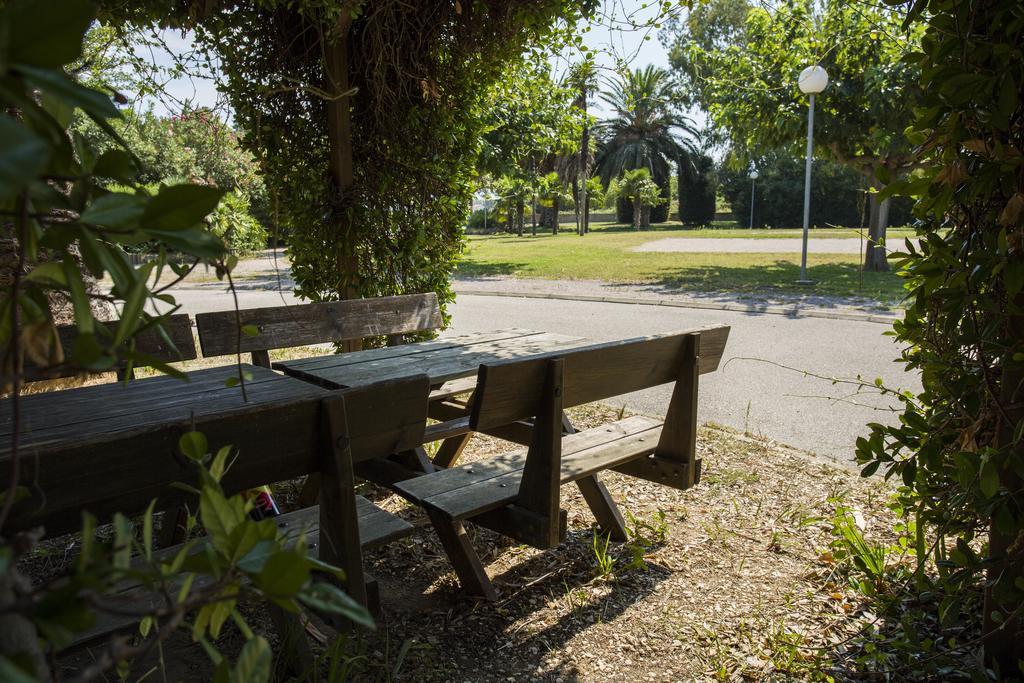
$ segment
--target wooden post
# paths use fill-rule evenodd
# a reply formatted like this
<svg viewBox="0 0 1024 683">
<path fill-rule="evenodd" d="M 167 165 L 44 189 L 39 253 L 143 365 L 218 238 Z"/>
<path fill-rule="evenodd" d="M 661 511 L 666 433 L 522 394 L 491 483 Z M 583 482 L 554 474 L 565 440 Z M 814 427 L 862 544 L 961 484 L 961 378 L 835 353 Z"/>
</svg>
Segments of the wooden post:
<svg viewBox="0 0 1024 683">
<path fill-rule="evenodd" d="M 517 505 L 540 515 L 548 520 L 547 543 L 549 547 L 557 546 L 561 540 L 558 521 L 560 512 L 560 488 L 561 474 L 560 469 L 563 410 L 563 376 L 564 360 L 560 358 L 548 361 L 548 372 L 540 408 L 533 425 L 533 433 L 525 464 L 517 501 Z"/>
<path fill-rule="evenodd" d="M 667 413 L 664 426 L 656 451 L 657 456 L 687 464 L 687 486 L 693 486 L 695 476 L 697 413 L 699 378 L 700 334 L 692 334 L 687 336 L 683 346 L 679 373 Z"/>
<path fill-rule="evenodd" d="M 327 441 L 321 449 L 320 536 L 319 559 L 344 569 L 346 590 L 353 599 L 365 606 L 369 606 L 364 576 L 358 518 L 354 489 L 355 485 L 344 397 L 339 395 L 324 400 L 323 405 Z"/>
<path fill-rule="evenodd" d="M 330 169 L 336 193 L 335 218 L 337 222 L 336 239 L 336 265 L 342 284 L 339 293 L 342 299 L 358 298 L 358 259 L 355 253 L 349 202 L 354 182 L 350 107 L 347 39 L 352 20 L 349 11 L 342 11 L 335 33 L 325 47 L 325 71 L 330 98 L 327 102 L 327 120 L 330 149 L 329 153 Z M 358 351 L 362 345 L 361 340 L 347 340 L 341 343 L 344 351 Z"/>
</svg>

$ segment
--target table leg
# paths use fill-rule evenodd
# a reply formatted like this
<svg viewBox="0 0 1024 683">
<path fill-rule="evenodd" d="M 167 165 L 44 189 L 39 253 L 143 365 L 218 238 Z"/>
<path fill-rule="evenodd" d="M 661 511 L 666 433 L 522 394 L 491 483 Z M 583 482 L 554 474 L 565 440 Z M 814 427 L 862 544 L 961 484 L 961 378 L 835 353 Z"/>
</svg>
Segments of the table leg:
<svg viewBox="0 0 1024 683">
<path fill-rule="evenodd" d="M 627 531 L 623 517 L 607 489 L 595 474 L 575 481 L 603 533 L 609 535 L 613 541 L 622 542 L 628 540 Z M 575 429 L 567 415 L 563 411 L 562 420 L 563 434 L 575 434 Z"/>
<path fill-rule="evenodd" d="M 449 438 L 442 441 L 437 453 L 433 459 L 434 466 L 440 468 L 450 468 L 458 459 L 472 437 L 472 432 Z"/>
</svg>

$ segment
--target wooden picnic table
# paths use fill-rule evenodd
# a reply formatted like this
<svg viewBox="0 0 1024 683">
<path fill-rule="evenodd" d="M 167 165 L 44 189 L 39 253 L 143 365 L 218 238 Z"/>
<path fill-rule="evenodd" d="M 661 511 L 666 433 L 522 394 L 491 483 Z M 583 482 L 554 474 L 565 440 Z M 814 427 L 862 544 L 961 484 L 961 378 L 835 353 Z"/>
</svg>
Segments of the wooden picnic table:
<svg viewBox="0 0 1024 683">
<path fill-rule="evenodd" d="M 186 373 L 187 380 L 164 376 L 21 396 L 20 479 L 38 499 L 38 505 L 22 504 L 19 510 L 45 510 L 47 532 L 51 535 L 79 528 L 83 508 L 103 517 L 118 510 L 141 510 L 156 496 L 164 502 L 175 493 L 166 486 L 173 481 L 194 482 L 197 469 L 178 452 L 179 435 L 194 428 L 204 433 L 212 450 L 231 443 L 247 461 L 246 468 L 233 468 L 225 478 L 225 486 L 233 491 L 264 484 L 262 462 L 274 459 L 288 464 L 298 477 L 309 471 L 316 456 L 320 427 L 319 399 L 328 394 L 323 388 L 245 363 L 241 368 L 253 378 L 246 382 L 246 401 L 239 387 L 227 387 L 225 381 L 237 375 L 238 367 L 230 365 Z M 8 486 L 11 435 L 14 428 L 12 400 L 0 401 L 0 491 Z M 283 411 L 288 429 L 264 429 L 259 414 L 268 410 Z M 7 530 L 30 527 L 38 516 L 31 512 L 13 517 Z"/>
<path fill-rule="evenodd" d="M 593 343 L 583 338 L 514 328 L 492 332 L 466 334 L 428 341 L 348 353 L 277 362 L 272 366 L 288 375 L 331 389 L 361 386 L 379 381 L 402 378 L 417 374 L 426 374 L 435 387 L 451 380 L 475 376 L 481 364 L 520 359 L 581 347 Z"/>
</svg>

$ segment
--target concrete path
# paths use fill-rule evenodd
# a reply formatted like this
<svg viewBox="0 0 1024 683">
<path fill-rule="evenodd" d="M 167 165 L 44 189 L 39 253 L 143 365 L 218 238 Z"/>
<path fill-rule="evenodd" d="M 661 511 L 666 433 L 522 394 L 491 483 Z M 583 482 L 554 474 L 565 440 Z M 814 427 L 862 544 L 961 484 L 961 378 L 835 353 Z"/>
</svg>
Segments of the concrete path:
<svg viewBox="0 0 1024 683">
<path fill-rule="evenodd" d="M 699 418 L 758 434 L 847 463 L 853 459 L 855 438 L 865 434 L 867 421 L 895 421 L 895 415 L 883 409 L 892 404 L 869 392 L 857 393 L 856 388 L 803 374 L 852 378 L 859 374 L 870 384 L 877 376 L 890 386 L 918 390 L 918 377 L 906 374 L 896 361 L 900 352 L 889 337 L 882 336 L 889 326 L 873 322 L 809 317 L 797 318 L 751 312 L 548 299 L 461 295 L 451 309 L 452 325 L 444 335 L 518 327 L 569 334 L 604 341 L 715 324 L 731 325 L 732 331 L 720 371 L 702 378 Z M 175 288 L 175 295 L 188 313 L 232 308 L 232 300 L 222 285 L 210 283 Z M 266 285 L 242 281 L 238 293 L 240 307 L 272 306 L 296 302 L 290 292 L 280 293 Z M 626 396 L 623 401 L 629 408 L 652 414 L 664 413 L 669 397 L 669 388 L 658 388 Z"/>
<path fill-rule="evenodd" d="M 700 253 L 801 253 L 803 241 L 799 238 L 664 238 L 644 243 L 629 250 L 635 252 L 677 252 Z M 865 246 L 860 239 L 852 238 L 814 238 L 808 240 L 808 252 L 822 254 L 860 254 Z M 901 248 L 904 242 L 900 239 L 896 248 Z"/>
</svg>

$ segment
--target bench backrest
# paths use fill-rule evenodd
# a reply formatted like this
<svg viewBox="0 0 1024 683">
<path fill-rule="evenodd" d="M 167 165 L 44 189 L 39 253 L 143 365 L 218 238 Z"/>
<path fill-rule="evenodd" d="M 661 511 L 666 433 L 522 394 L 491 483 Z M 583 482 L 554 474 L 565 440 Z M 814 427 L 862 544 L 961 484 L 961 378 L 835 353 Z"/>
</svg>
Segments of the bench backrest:
<svg viewBox="0 0 1024 683">
<path fill-rule="evenodd" d="M 418 294 L 293 305 L 196 314 L 196 320 L 203 356 L 208 357 L 252 352 L 254 364 L 270 366 L 265 352 L 275 349 L 344 341 L 379 335 L 399 335 L 438 329 L 443 323 L 436 293 Z M 239 326 L 252 328 L 245 330 L 254 334 L 243 334 Z"/>
<path fill-rule="evenodd" d="M 173 362 L 191 360 L 198 357 L 190 320 L 188 314 L 174 314 L 165 319 L 164 326 L 166 337 L 155 329 L 148 329 L 135 336 L 135 350 L 163 362 Z M 29 366 L 25 368 L 25 381 L 36 381 L 74 376 L 83 371 L 69 364 L 61 364 L 47 368 Z M 77 327 L 73 325 L 57 326 L 57 333 L 66 355 L 71 353 L 77 335 Z M 120 321 L 108 321 L 103 323 L 113 335 Z M 121 364 L 117 369 L 123 368 L 125 364 Z"/>
<path fill-rule="evenodd" d="M 33 496 L 16 504 L 3 534 L 43 525 L 50 536 L 80 529 L 82 511 L 89 511 L 104 523 L 117 511 L 129 515 L 141 513 L 153 498 L 159 499 L 159 509 L 182 501 L 187 495 L 172 486 L 175 482 L 197 485 L 197 468 L 178 451 L 180 435 L 194 429 L 204 434 L 212 450 L 231 444 L 237 451 L 222 483 L 230 493 L 322 471 L 325 455 L 335 446 L 350 446 L 353 460 L 359 461 L 413 448 L 422 442 L 429 391 L 429 379 L 425 375 L 338 391 L 293 392 L 290 396 L 272 382 L 249 384 L 249 400 L 229 414 L 212 415 L 188 404 L 172 411 L 182 417 L 81 440 L 50 445 L 45 442 L 24 447 L 21 482 L 29 482 Z M 8 490 L 7 454 L 0 452 L 0 490 Z M 327 443 L 329 431 L 346 436 L 345 444 Z M 170 378 L 153 378 L 134 383 L 167 382 Z M 26 397 L 35 401 L 46 401 L 45 395 Z M 95 387 L 71 390 L 83 393 Z"/>
<path fill-rule="evenodd" d="M 477 389 L 472 408 L 470 424 L 474 431 L 495 428 L 537 415 L 540 410 L 551 357 L 563 359 L 563 373 L 562 406 L 567 408 L 677 381 L 686 338 L 692 335 L 699 336 L 699 374 L 717 370 L 729 333 L 729 326 L 719 326 L 619 341 L 549 354 L 524 361 L 513 361 L 480 366 Z"/>
</svg>

